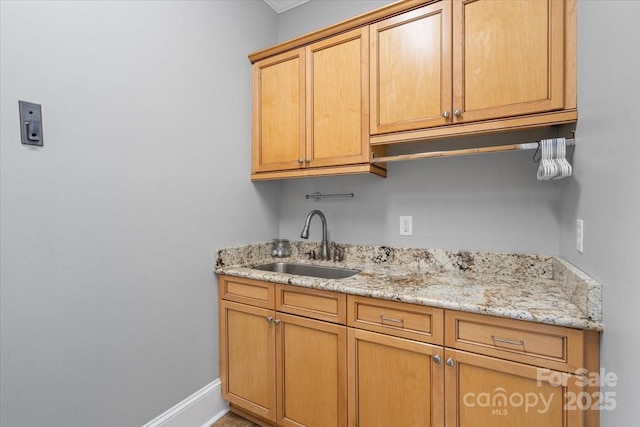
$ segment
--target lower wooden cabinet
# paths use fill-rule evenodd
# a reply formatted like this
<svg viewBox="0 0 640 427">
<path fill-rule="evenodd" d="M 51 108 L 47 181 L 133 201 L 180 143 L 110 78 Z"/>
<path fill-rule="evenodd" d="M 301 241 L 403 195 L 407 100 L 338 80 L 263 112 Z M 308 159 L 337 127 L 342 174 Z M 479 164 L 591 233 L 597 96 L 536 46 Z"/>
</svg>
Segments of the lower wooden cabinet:
<svg viewBox="0 0 640 427">
<path fill-rule="evenodd" d="M 600 424 L 597 408 L 585 408 L 584 398 L 597 395 L 597 387 L 587 385 L 576 369 L 584 368 L 589 373 L 598 371 L 599 333 L 555 326 L 355 296 L 259 281 L 221 276 L 220 293 L 220 351 L 222 395 L 236 409 L 257 418 L 252 420 L 264 426 L 301 427 L 514 427 L 596 427 Z"/>
<path fill-rule="evenodd" d="M 598 372 L 598 333 L 471 313 L 467 313 L 349 295 L 347 299 L 347 316 L 349 328 L 349 427 L 395 426 L 498 427 L 594 427 L 598 425 L 597 411 L 585 409 L 581 397 L 592 397 L 593 389 L 583 388 L 584 379 L 574 375 L 577 369 L 584 368 L 591 372 Z"/>
<path fill-rule="evenodd" d="M 349 328 L 349 426 L 372 427 L 414 427 L 444 426 L 444 389 L 442 355 L 442 347 L 410 340 L 357 329 Z"/>
<path fill-rule="evenodd" d="M 276 421 L 276 353 L 275 328 L 272 322 L 267 322 L 269 318 L 274 319 L 275 311 L 223 300 L 220 304 L 220 372 L 222 387 L 222 397 L 229 402 L 256 415 L 272 421 Z"/>
<path fill-rule="evenodd" d="M 581 380 L 573 375 L 537 368 L 533 366 L 441 347 L 405 339 L 349 328 L 349 427 L 417 426 L 478 427 L 539 427 L 543 426 L 568 427 L 586 426 L 585 411 L 579 410 L 580 402 L 576 400 L 584 391 L 579 385 Z"/>
<path fill-rule="evenodd" d="M 277 318 L 281 322 L 276 326 L 277 418 L 278 425 L 289 427 L 310 426 L 325 427 L 345 427 L 347 423 L 347 386 L 346 381 L 347 331 L 345 326 L 284 314 L 277 312 Z"/>
<path fill-rule="evenodd" d="M 236 407 L 259 418 L 258 422 L 288 427 L 347 427 L 347 327 L 343 325 L 285 313 L 278 311 L 222 299 L 220 303 L 220 365 L 222 388 L 222 397 Z M 295 296 L 287 300 L 302 307 L 313 306 L 322 295 L 320 291 L 309 290 L 309 305 L 304 297 L 305 290 L 301 289 Z M 226 283 L 241 281 L 222 278 L 221 295 L 228 295 Z M 331 292 L 326 292 L 326 300 L 331 300 Z M 234 286 L 238 289 L 256 289 L 247 287 Z M 246 283 L 256 285 L 254 280 Z M 262 282 L 273 287 L 272 283 Z"/>
<path fill-rule="evenodd" d="M 575 408 L 571 408 L 573 397 L 579 397 L 583 390 L 578 386 L 579 382 L 575 376 L 538 368 L 528 365 L 456 350 L 446 349 L 444 353 L 445 361 L 445 391 L 446 426 L 477 427 L 491 426 L 496 427 L 576 427 L 585 425 L 584 412 Z M 563 381 L 554 382 L 563 377 Z"/>
</svg>

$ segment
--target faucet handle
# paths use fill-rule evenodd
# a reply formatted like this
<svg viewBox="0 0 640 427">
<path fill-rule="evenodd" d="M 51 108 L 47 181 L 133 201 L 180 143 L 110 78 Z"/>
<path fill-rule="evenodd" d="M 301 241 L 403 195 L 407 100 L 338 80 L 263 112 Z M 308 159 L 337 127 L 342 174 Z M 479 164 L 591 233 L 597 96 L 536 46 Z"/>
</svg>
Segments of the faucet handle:
<svg viewBox="0 0 640 427">
<path fill-rule="evenodd" d="M 333 241 L 332 240 L 331 245 L 333 248 L 333 261 L 335 262 L 339 262 L 343 260 L 344 258 L 344 254 L 343 249 L 339 246 Z"/>
</svg>

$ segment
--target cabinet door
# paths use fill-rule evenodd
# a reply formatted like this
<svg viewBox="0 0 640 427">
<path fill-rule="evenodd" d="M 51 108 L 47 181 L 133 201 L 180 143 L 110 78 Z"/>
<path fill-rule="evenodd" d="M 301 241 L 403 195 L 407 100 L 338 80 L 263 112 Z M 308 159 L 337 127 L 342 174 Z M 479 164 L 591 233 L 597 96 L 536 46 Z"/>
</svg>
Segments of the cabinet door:
<svg viewBox="0 0 640 427">
<path fill-rule="evenodd" d="M 450 113 L 452 102 L 451 4 L 450 0 L 444 0 L 382 21 L 370 26 L 371 63 L 370 80 L 371 113 L 370 118 L 371 133 L 375 134 L 416 129 L 449 124 L 451 119 L 443 117 L 446 111 Z"/>
<path fill-rule="evenodd" d="M 278 424 L 285 427 L 293 426 L 324 427 L 344 427 L 347 423 L 346 370 L 346 327 L 278 312 L 277 316 L 280 321 L 276 327 L 277 365 Z"/>
<path fill-rule="evenodd" d="M 307 140 L 306 159 L 310 160 L 309 166 L 315 167 L 361 163 L 369 161 L 369 139 L 368 116 L 369 105 L 368 62 L 369 56 L 368 29 L 362 28 L 307 46 Z"/>
<path fill-rule="evenodd" d="M 446 361 L 445 371 L 446 393 L 446 418 L 448 427 L 538 427 L 542 426 L 555 427 L 580 427 L 584 425 L 584 413 L 577 408 L 582 402 L 572 402 L 573 398 L 579 398 L 581 390 L 575 376 L 517 363 L 480 355 L 447 349 L 445 353 Z M 565 385 L 560 378 L 565 378 Z"/>
<path fill-rule="evenodd" d="M 475 121 L 544 112 L 563 108 L 564 102 L 564 1 L 546 0 L 519 0 L 498 2 L 483 0 L 454 0 L 453 14 L 454 78 L 454 123 Z"/>
<path fill-rule="evenodd" d="M 443 365 L 433 360 L 435 356 L 441 357 L 443 353 L 442 347 L 376 333 L 349 328 L 349 427 L 415 427 L 444 426 L 444 392 Z"/>
<path fill-rule="evenodd" d="M 275 326 L 267 320 L 274 317 L 274 311 L 237 303 L 225 301 L 220 301 L 220 371 L 222 386 L 222 395 L 225 400 L 264 418 L 275 421 L 276 417 L 275 336 Z"/>
<path fill-rule="evenodd" d="M 252 168 L 253 172 L 259 172 L 300 168 L 304 165 L 303 161 L 305 140 L 305 71 L 304 48 L 291 51 L 255 63 L 253 67 L 253 79 Z"/>
</svg>

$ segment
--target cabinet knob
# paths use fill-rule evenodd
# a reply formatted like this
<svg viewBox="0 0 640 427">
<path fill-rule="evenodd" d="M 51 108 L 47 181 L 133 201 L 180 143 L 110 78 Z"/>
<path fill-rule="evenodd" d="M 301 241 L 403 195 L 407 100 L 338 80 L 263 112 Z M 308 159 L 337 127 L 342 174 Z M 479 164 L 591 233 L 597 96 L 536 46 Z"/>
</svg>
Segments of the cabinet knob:
<svg viewBox="0 0 640 427">
<path fill-rule="evenodd" d="M 448 358 L 446 361 L 447 366 L 452 367 L 456 364 L 455 363 L 453 359 L 452 358 Z"/>
<path fill-rule="evenodd" d="M 450 112 L 448 111 L 444 111 L 443 116 L 445 118 L 449 118 L 450 116 Z"/>
<path fill-rule="evenodd" d="M 270 323 L 273 321 L 273 317 L 271 316 L 267 316 L 266 319 L 267 322 Z"/>
<path fill-rule="evenodd" d="M 459 117 L 461 114 L 462 113 L 460 109 L 457 109 L 454 111 L 454 115 L 457 117 Z"/>
<path fill-rule="evenodd" d="M 305 161 L 301 158 L 299 158 L 298 161 L 299 164 L 301 164 Z"/>
<path fill-rule="evenodd" d="M 273 319 L 273 323 L 276 325 L 279 325 L 281 321 L 280 319 L 276 319 L 274 321 Z"/>
<path fill-rule="evenodd" d="M 311 159 L 310 158 L 306 158 L 304 161 L 307 163 L 310 163 L 311 161 Z"/>
<path fill-rule="evenodd" d="M 441 356 L 439 355 L 435 355 L 433 358 L 434 363 L 439 364 L 441 363 Z"/>
</svg>

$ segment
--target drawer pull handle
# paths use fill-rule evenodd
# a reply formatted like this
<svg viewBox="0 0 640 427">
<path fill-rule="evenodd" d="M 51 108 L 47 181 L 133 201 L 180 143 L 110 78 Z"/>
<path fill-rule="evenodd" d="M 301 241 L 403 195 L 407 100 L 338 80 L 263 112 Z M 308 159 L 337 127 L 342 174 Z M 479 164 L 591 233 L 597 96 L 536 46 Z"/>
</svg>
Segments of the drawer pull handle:
<svg viewBox="0 0 640 427">
<path fill-rule="evenodd" d="M 501 338 L 491 335 L 492 340 L 496 342 L 513 345 L 521 346 L 525 345 L 523 340 L 516 340 Z"/>
<path fill-rule="evenodd" d="M 384 315 L 380 315 L 380 319 L 381 323 L 388 322 L 398 323 L 402 325 L 403 325 L 403 319 L 398 319 L 386 317 Z"/>
</svg>

